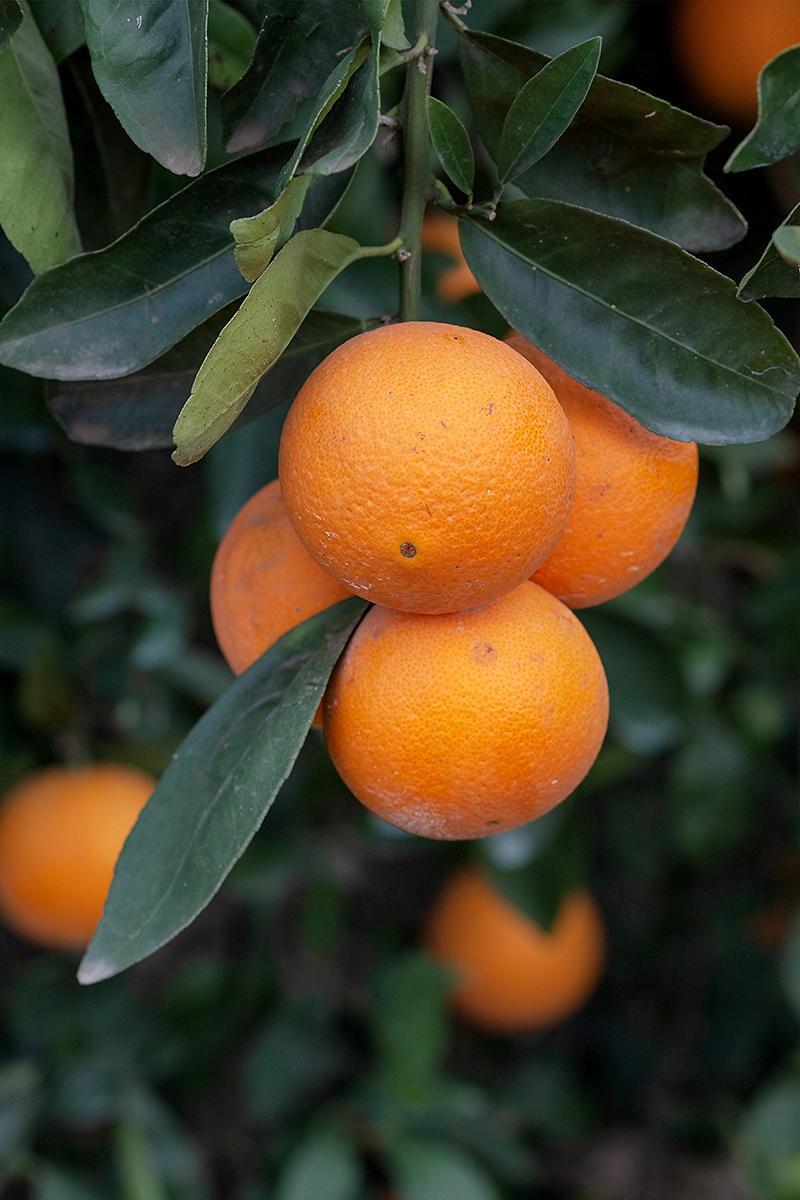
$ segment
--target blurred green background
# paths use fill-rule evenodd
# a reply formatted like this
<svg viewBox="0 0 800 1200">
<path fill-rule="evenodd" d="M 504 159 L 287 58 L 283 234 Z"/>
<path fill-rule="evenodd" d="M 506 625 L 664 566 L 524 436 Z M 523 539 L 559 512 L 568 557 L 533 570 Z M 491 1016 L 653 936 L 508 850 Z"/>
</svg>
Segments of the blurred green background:
<svg viewBox="0 0 800 1200">
<path fill-rule="evenodd" d="M 688 527 L 668 562 L 626 597 L 580 614 L 602 654 L 611 689 L 610 737 L 589 777 L 566 807 L 571 839 L 520 832 L 476 846 L 428 842 L 398 833 L 369 816 L 338 781 L 318 732 L 312 734 L 270 817 L 216 899 L 184 935 L 122 976 L 86 989 L 77 986 L 75 958 L 37 950 L 0 926 L 0 1175 L 2 1200 L 206 1200 L 359 1200 L 383 1196 L 392 1179 L 410 1180 L 408 1199 L 743 1200 L 800 1198 L 797 1034 L 800 1013 L 796 761 L 798 628 L 797 423 L 765 444 L 701 450 L 700 490 Z M 49 412 L 42 382 L 0 367 L 0 790 L 40 764 L 114 758 L 159 773 L 194 722 L 233 678 L 216 648 L 208 607 L 208 577 L 217 542 L 242 502 L 275 475 L 283 406 L 223 438 L 199 465 L 180 471 L 163 450 L 124 453 L 71 443 Z M 481 1035 L 447 1015 L 446 978 L 417 950 L 420 924 L 442 882 L 459 862 L 476 854 L 506 887 L 536 887 L 555 874 L 576 841 L 610 933 L 609 965 L 596 995 L 581 1013 L 550 1032 L 510 1038 Z M 555 53 L 598 32 L 605 37 L 601 70 L 709 117 L 683 84 L 668 51 L 669 3 L 485 0 L 473 8 L 469 23 Z M 61 67 L 78 167 L 78 209 L 87 248 L 103 245 L 177 183 L 153 168 L 126 216 L 109 209 L 78 85 L 83 49 Z M 793 201 L 796 165 L 723 177 L 730 138 L 709 161 L 709 171 L 751 223 L 747 239 L 708 262 L 739 281 Z M 398 153 L 391 140 L 365 159 L 334 226 L 377 245 L 395 232 Z M 395 311 L 396 267 L 387 259 L 369 259 L 348 270 L 325 295 L 321 306 L 363 317 Z M 504 322 L 481 294 L 449 307 L 436 298 L 434 282 L 449 260 L 432 253 L 425 264 L 425 316 L 505 334 Z M 21 257 L 0 241 L 0 307 L 10 308 L 31 278 Z M 451 40 L 443 30 L 436 80 L 441 96 L 460 111 Z M 796 305 L 766 301 L 765 306 L 796 344 Z"/>
</svg>

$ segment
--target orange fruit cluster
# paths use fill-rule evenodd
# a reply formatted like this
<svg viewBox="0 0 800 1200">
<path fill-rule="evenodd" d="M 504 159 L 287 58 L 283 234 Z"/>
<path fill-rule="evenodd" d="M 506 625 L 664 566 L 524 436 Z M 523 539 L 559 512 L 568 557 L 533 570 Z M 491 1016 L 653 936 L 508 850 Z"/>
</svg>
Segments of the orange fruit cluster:
<svg viewBox="0 0 800 1200">
<path fill-rule="evenodd" d="M 602 397 L 584 388 L 522 338 L 503 342 L 466 327 L 408 321 L 361 334 L 333 351 L 301 387 L 284 424 L 277 479 L 245 505 L 221 543 L 212 573 L 211 608 L 220 646 L 234 670 L 242 671 L 286 630 L 347 594 L 360 595 L 374 602 L 332 673 L 322 704 L 324 735 L 335 766 L 355 796 L 376 814 L 406 831 L 441 839 L 476 838 L 516 827 L 542 815 L 574 790 L 592 766 L 605 734 L 609 707 L 605 675 L 594 645 L 571 609 L 603 601 L 634 585 L 666 557 L 687 518 L 696 486 L 697 447 L 653 435 Z"/>
<path fill-rule="evenodd" d="M 8 926 L 26 939 L 51 949 L 82 952 L 90 941 L 103 910 L 117 858 L 127 836 L 156 785 L 154 777 L 126 765 L 105 763 L 72 769 L 53 765 L 26 776 L 7 794 L 0 808 L 0 913 Z"/>
</svg>

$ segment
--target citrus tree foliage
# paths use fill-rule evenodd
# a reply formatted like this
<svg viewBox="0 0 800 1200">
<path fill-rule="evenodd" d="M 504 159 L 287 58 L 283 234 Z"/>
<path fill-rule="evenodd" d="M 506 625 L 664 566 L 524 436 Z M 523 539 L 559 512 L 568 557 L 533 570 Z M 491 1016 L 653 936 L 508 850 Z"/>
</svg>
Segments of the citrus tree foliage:
<svg viewBox="0 0 800 1200">
<path fill-rule="evenodd" d="M 414 28 L 406 29 L 398 0 L 264 4 L 258 37 L 249 36 L 222 4 L 190 6 L 152 1 L 134 16 L 128 6 L 85 1 L 60 7 L 60 21 L 46 20 L 46 4 L 6 9 L 7 43 L 0 57 L 0 109 L 13 170 L 4 172 L 0 206 L 3 228 L 36 275 L 0 324 L 0 363 L 56 382 L 51 402 L 72 437 L 105 445 L 142 447 L 163 444 L 172 413 L 176 463 L 195 463 L 235 423 L 260 387 L 260 410 L 282 403 L 329 349 L 354 332 L 352 320 L 313 308 L 341 272 L 360 259 L 397 254 L 401 262 L 401 316 L 413 315 L 422 207 L 430 199 L 459 219 L 466 262 L 500 315 L 577 378 L 616 401 L 649 428 L 671 437 L 714 445 L 763 440 L 786 424 L 800 383 L 800 363 L 763 308 L 737 295 L 736 284 L 691 254 L 730 246 L 746 231 L 741 216 L 702 171 L 705 156 L 727 131 L 597 73 L 602 39 L 590 39 L 553 58 L 472 28 L 446 4 L 444 15 L 455 32 L 468 105 L 468 126 L 432 91 L 438 7 L 429 1 L 415 5 Z M 325 665 L 306 703 L 297 704 L 282 660 L 297 664 L 293 643 L 254 669 L 267 695 L 288 690 L 258 735 L 259 802 L 244 812 L 224 798 L 232 780 L 222 748 L 233 744 L 238 761 L 254 754 L 240 717 L 254 702 L 242 680 L 192 734 L 205 762 L 197 768 L 190 743 L 169 770 L 121 857 L 107 911 L 81 972 L 85 981 L 103 978 L 143 956 L 183 927 L 214 893 L 258 825 L 294 759 L 336 655 L 327 650 L 339 619 L 332 614 L 304 632 Z M 55 64 L 85 37 L 94 85 L 134 145 L 170 173 L 169 195 L 107 246 L 77 254 L 72 158 Z M 396 239 L 374 247 L 325 228 L 383 126 L 402 126 L 407 161 L 403 217 Z M 773 156 L 790 148 L 789 70 L 779 58 L 765 73 L 759 126 L 730 161 L 742 169 L 766 138 Z M 208 164 L 207 79 L 210 61 L 219 78 L 234 80 L 218 101 L 222 141 Z M 788 224 L 746 283 L 746 295 L 763 294 L 774 270 Z M 208 856 L 206 804 L 231 831 Z M 404 96 L 389 114 L 381 110 L 395 73 L 408 75 Z M 477 178 L 472 140 L 478 135 L 490 157 Z M 603 130 L 603 161 L 594 149 Z"/>
</svg>

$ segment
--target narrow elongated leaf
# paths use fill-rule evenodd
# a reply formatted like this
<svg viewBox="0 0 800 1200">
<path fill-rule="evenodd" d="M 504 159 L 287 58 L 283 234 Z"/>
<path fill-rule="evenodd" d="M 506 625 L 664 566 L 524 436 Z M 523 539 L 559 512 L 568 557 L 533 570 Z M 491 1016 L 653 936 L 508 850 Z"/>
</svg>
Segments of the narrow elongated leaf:
<svg viewBox="0 0 800 1200">
<path fill-rule="evenodd" d="M 474 180 L 475 164 L 473 151 L 467 131 L 455 113 L 445 104 L 430 95 L 427 100 L 428 121 L 431 140 L 434 149 L 443 168 L 456 187 L 466 194 L 471 202 Z"/>
<path fill-rule="evenodd" d="M 230 224 L 234 217 L 266 208 L 275 198 L 276 178 L 285 159 L 285 151 L 275 148 L 216 169 L 160 205 L 113 245 L 76 259 L 34 281 L 17 304 L 0 323 L 0 362 L 35 375 L 61 379 L 112 378 L 134 372 L 156 359 L 202 321 L 244 293 L 246 286 L 235 264 Z"/>
<path fill-rule="evenodd" d="M 352 1139 L 339 1130 L 324 1127 L 314 1131 L 302 1141 L 288 1160 L 274 1194 L 276 1200 L 358 1200 L 362 1194 L 362 1168 L 357 1148 Z"/>
<path fill-rule="evenodd" d="M 237 680 L 199 721 L 178 750 L 130 834 L 119 857 L 103 916 L 79 969 L 80 982 L 93 983 L 112 976 L 155 951 L 188 925 L 212 898 L 262 822 L 298 754 L 329 675 L 349 635 L 368 606 L 355 598 L 343 601 L 287 633 Z"/>
<path fill-rule="evenodd" d="M 81 246 L 73 209 L 74 180 L 72 154 L 58 73 L 29 9 L 25 7 L 23 20 L 0 54 L 0 145 L 2 149 L 2 168 L 0 172 L 0 223 L 11 242 L 37 273 L 80 253 Z"/>
<path fill-rule="evenodd" d="M 472 1158 L 450 1143 L 430 1138 L 407 1138 L 399 1142 L 390 1152 L 392 1183 L 407 1200 L 500 1200 L 500 1194 L 483 1168 Z"/>
<path fill-rule="evenodd" d="M 800 361 L 763 309 L 737 300 L 735 284 L 671 243 L 616 219 L 549 200 L 521 200 L 499 204 L 494 222 L 468 213 L 458 224 L 466 261 L 486 294 L 512 326 L 556 360 L 571 375 L 619 404 L 648 428 L 671 438 L 717 444 L 763 440 L 783 426 L 791 415 L 800 383 Z"/>
<path fill-rule="evenodd" d="M 568 128 L 550 152 L 514 183 L 529 195 L 561 200 L 626 220 L 668 238 L 690 250 L 722 249 L 739 241 L 746 233 L 746 224 L 736 208 L 702 172 L 705 156 L 726 137 L 727 128 L 704 121 L 630 86 L 596 74 L 585 100 Z M 546 55 L 489 34 L 471 33 L 461 34 L 459 50 L 470 102 L 479 132 L 491 156 L 498 160 L 503 127 L 511 106 L 522 87 L 551 61 Z"/>
<path fill-rule="evenodd" d="M 573 47 L 551 61 L 522 87 L 507 114 L 501 134 L 497 163 L 501 184 L 511 181 L 524 173 L 548 152 L 565 131 L 583 102 L 596 73 L 603 39 L 596 37 Z"/>
<path fill-rule="evenodd" d="M 198 175 L 205 165 L 207 61 L 206 33 L 208 0 L 152 0 L 142 5 L 104 0 L 80 0 L 94 75 L 101 90 L 131 139 L 170 171 L 191 176 Z"/>
<path fill-rule="evenodd" d="M 18 0 L 0 0 L 0 52 L 4 50 L 13 35 L 22 23 L 23 13 Z"/>
<path fill-rule="evenodd" d="M 265 145 L 293 118 L 302 102 L 319 95 L 327 79 L 344 57 L 343 53 L 359 45 L 367 31 L 367 21 L 361 3 L 342 4 L 339 0 L 272 0 L 260 32 L 251 65 L 242 78 L 222 99 L 223 132 L 228 152 L 236 152 Z"/>
<path fill-rule="evenodd" d="M 758 117 L 755 127 L 733 152 L 724 167 L 725 172 L 739 172 L 771 164 L 784 158 L 800 149 L 800 46 L 794 46 L 785 50 L 765 65 L 758 76 Z"/>
<path fill-rule="evenodd" d="M 800 271 L 796 265 L 792 265 L 779 251 L 773 237 L 759 261 L 742 279 L 737 294 L 747 301 L 764 297 L 780 297 L 795 298 L 800 296 Z M 797 205 L 785 220 L 777 233 L 782 229 L 791 229 L 796 231 L 800 225 L 800 205 Z"/>
<path fill-rule="evenodd" d="M 118 380 L 61 383 L 48 398 L 49 407 L 72 441 L 130 451 L 173 447 L 173 426 L 190 393 L 199 367 L 230 315 L 226 312 L 209 320 L 144 370 Z M 313 369 L 339 344 L 379 324 L 379 320 L 365 321 L 333 313 L 312 310 L 267 376 L 261 380 L 234 427 L 252 421 L 278 405 L 292 400 Z"/>
<path fill-rule="evenodd" d="M 188 400 L 177 420 L 174 430 L 176 449 L 172 457 L 181 466 L 198 460 L 230 426 L 247 403 L 259 380 L 271 367 L 291 340 L 312 306 L 335 276 L 350 262 L 359 256 L 362 247 L 351 238 L 317 229 L 300 232 L 291 239 L 253 286 L 247 298 L 220 335 L 200 368 Z"/>
</svg>

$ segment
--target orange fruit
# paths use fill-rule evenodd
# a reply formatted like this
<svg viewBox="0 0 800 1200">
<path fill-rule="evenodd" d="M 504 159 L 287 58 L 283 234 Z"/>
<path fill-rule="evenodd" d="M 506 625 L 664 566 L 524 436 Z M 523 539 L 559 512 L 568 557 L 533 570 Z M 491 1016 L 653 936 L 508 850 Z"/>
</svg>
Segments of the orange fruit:
<svg viewBox="0 0 800 1200">
<path fill-rule="evenodd" d="M 435 252 L 447 255 L 454 260 L 454 265 L 440 273 L 436 283 L 436 291 L 439 298 L 447 303 L 456 303 L 470 295 L 480 292 L 481 288 L 468 266 L 460 244 L 457 218 L 447 213 L 435 211 L 425 215 L 423 223 L 421 245 L 424 252 Z"/>
<path fill-rule="evenodd" d="M 286 418 L 280 448 L 279 473 L 286 506 L 298 536 L 317 563 L 344 586 L 378 604 L 419 613 L 452 612 L 495 599 L 529 576 L 551 552 L 567 523 L 574 480 L 574 451 L 569 425 L 548 384 L 534 368 L 500 340 L 470 329 L 437 323 L 405 322 L 363 333 L 334 350 L 303 385 Z"/>
<path fill-rule="evenodd" d="M 678 63 L 687 83 L 709 111 L 744 121 L 753 120 L 757 114 L 757 77 L 763 66 L 781 51 L 800 41 L 800 3 L 796 0 L 680 0 L 672 6 L 674 48 Z"/>
<path fill-rule="evenodd" d="M 436 839 L 468 839 L 515 828 L 543 814 L 572 792 L 590 768 L 602 743 L 608 719 L 608 694 L 604 671 L 593 643 L 576 617 L 546 590 L 526 581 L 493 603 L 455 614 L 417 615 L 375 606 L 367 612 L 334 669 L 322 703 L 326 743 L 336 768 L 355 797 L 387 822 L 413 833 Z"/>
<path fill-rule="evenodd" d="M 548 1027 L 567 1019 L 587 1001 L 601 975 L 605 957 L 605 937 L 602 919 L 590 893 L 577 889 L 566 896 L 550 930 L 546 932 L 506 900 L 484 873 L 468 866 L 455 874 L 446 884 L 429 915 L 423 941 L 432 957 L 459 972 L 450 998 L 455 1011 L 478 1028 L 497 1033 L 513 1033 Z"/>
<path fill-rule="evenodd" d="M 695 495 L 698 471 L 698 450 L 694 442 L 680 442 L 652 433 L 612 402 L 573 379 L 530 342 L 517 335 L 509 337 L 507 342 L 528 359 L 550 383 L 568 418 L 575 441 L 576 477 L 573 504 L 567 527 L 552 553 L 531 577 L 573 609 L 595 605 L 622 594 L 651 573 L 669 554 L 686 524 Z"/>
<path fill-rule="evenodd" d="M 73 769 L 55 766 L 32 773 L 11 789 L 0 806 L 0 912 L 10 928 L 31 941 L 52 949 L 77 951 L 85 949 L 101 916 L 119 852 L 157 782 L 153 777 L 129 766 L 108 763 Z"/>
<path fill-rule="evenodd" d="M 310 557 L 295 534 L 281 495 L 280 482 L 276 479 L 257 492 L 239 511 L 220 542 L 211 571 L 210 600 L 213 625 L 221 651 L 235 673 L 241 674 L 286 632 L 352 593 L 325 573 Z"/>
</svg>

